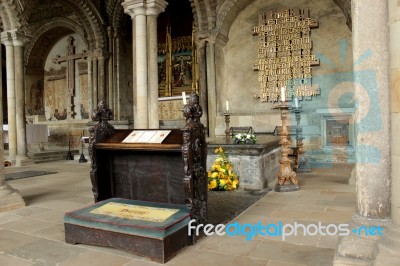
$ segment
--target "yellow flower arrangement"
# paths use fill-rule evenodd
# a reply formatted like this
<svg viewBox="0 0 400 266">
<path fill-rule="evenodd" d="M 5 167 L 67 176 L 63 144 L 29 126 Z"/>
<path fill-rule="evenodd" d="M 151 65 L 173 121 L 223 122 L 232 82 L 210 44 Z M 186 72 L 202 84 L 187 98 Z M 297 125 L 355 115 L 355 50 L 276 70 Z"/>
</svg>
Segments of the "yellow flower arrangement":
<svg viewBox="0 0 400 266">
<path fill-rule="evenodd" d="M 231 162 L 228 160 L 227 156 L 221 147 L 220 147 L 215 150 L 215 153 L 219 155 L 212 166 L 208 172 L 208 189 L 211 190 L 229 191 L 237 188 L 239 184 L 239 180 L 237 175 L 233 171 Z"/>
</svg>

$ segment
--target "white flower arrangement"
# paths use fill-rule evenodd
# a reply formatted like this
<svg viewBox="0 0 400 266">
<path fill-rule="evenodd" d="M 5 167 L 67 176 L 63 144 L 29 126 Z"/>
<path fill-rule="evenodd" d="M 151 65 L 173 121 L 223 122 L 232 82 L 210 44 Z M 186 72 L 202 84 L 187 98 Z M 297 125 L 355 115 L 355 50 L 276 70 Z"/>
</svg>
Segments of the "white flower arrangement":
<svg viewBox="0 0 400 266">
<path fill-rule="evenodd" d="M 253 134 L 243 134 L 239 133 L 234 135 L 234 143 L 239 144 L 252 144 L 256 143 L 256 136 Z"/>
</svg>

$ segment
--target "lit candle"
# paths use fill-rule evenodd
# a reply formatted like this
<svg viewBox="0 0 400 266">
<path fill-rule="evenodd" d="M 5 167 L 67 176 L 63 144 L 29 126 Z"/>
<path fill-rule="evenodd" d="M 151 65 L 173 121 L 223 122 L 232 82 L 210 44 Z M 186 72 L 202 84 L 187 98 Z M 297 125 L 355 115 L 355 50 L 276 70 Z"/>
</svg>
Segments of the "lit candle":
<svg viewBox="0 0 400 266">
<path fill-rule="evenodd" d="M 186 105 L 187 104 L 186 100 L 186 96 L 185 92 L 182 92 L 183 104 Z"/>
<path fill-rule="evenodd" d="M 286 94 L 285 96 L 285 87 L 281 87 L 281 101 L 284 102 L 285 102 L 286 99 L 285 98 Z"/>
<path fill-rule="evenodd" d="M 228 113 L 229 109 L 229 103 L 230 102 L 226 101 L 226 110 Z"/>
<path fill-rule="evenodd" d="M 299 106 L 298 98 L 296 96 L 295 101 L 295 108 L 298 108 Z"/>
</svg>

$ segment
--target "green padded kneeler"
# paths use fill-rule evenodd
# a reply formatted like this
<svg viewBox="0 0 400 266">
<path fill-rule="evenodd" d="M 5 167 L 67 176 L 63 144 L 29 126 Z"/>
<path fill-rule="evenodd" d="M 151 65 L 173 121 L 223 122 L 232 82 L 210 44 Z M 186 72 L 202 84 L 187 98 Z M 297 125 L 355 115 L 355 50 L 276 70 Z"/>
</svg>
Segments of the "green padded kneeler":
<svg viewBox="0 0 400 266">
<path fill-rule="evenodd" d="M 79 243 L 113 247 L 126 250 L 142 256 L 146 256 L 158 261 L 165 262 L 173 256 L 183 247 L 191 243 L 187 233 L 187 226 L 190 220 L 190 210 L 184 205 L 168 204 L 116 198 L 112 198 L 87 207 L 66 213 L 64 218 L 66 242 L 75 244 Z"/>
</svg>

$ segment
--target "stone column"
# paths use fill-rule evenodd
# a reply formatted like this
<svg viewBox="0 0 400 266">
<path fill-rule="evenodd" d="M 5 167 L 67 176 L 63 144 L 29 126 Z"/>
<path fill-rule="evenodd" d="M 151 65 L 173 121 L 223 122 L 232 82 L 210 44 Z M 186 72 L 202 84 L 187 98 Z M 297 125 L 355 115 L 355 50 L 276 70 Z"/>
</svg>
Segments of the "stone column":
<svg viewBox="0 0 400 266">
<path fill-rule="evenodd" d="M 97 58 L 95 55 L 92 59 L 93 67 L 92 65 L 93 72 L 93 76 L 92 80 L 93 84 L 93 92 L 92 94 L 93 98 L 93 102 L 92 104 L 94 109 L 98 108 L 97 107 L 98 99 L 98 69 Z"/>
<path fill-rule="evenodd" d="M 392 223 L 397 226 L 400 226 L 400 170 L 398 166 L 400 165 L 400 140 L 397 136 L 400 129 L 400 75 L 400 52 L 398 48 L 398 43 L 400 40 L 400 3 L 395 0 L 390 0 L 389 4 L 390 42 L 390 50 L 391 58 L 390 62 L 391 84 L 391 102 L 392 142 L 391 144 L 392 148 L 392 194 L 391 209 L 392 213 Z"/>
<path fill-rule="evenodd" d="M 196 46 L 197 46 L 198 57 L 199 79 L 199 97 L 200 105 L 202 106 L 203 110 L 203 116 L 201 117 L 201 121 L 207 128 L 210 132 L 209 128 L 208 117 L 209 117 L 208 112 L 207 89 L 207 74 L 206 76 L 207 71 L 206 50 L 206 43 L 207 42 L 203 41 L 201 42 L 197 42 Z"/>
<path fill-rule="evenodd" d="M 100 55 L 98 58 L 98 68 L 97 72 L 98 78 L 98 95 L 99 99 L 102 99 L 107 100 L 106 90 L 105 81 L 105 59 L 104 55 Z"/>
<path fill-rule="evenodd" d="M 136 65 L 136 40 L 135 42 L 136 34 L 136 24 L 134 19 L 132 17 L 132 73 L 133 71 L 132 80 L 132 85 L 131 83 L 132 89 L 132 95 L 133 109 L 132 107 L 133 115 L 133 121 L 137 121 L 138 119 L 138 115 L 136 103 L 137 101 L 137 90 L 136 92 L 137 84 L 137 78 L 135 73 Z"/>
<path fill-rule="evenodd" d="M 206 68 L 207 76 L 207 82 L 208 116 L 208 120 L 209 138 L 214 139 L 215 137 L 216 120 L 217 112 L 217 105 L 216 101 L 217 97 L 216 92 L 216 86 L 215 63 L 215 42 L 212 40 L 206 48 L 207 70 Z"/>
<path fill-rule="evenodd" d="M 400 3 L 396 0 L 389 0 L 389 13 L 390 41 L 390 64 L 391 86 L 391 107 L 392 139 L 391 137 L 392 157 L 391 174 L 392 178 L 391 197 L 391 223 L 385 228 L 385 232 L 381 244 L 387 249 L 393 250 L 393 254 L 400 253 L 400 170 L 398 166 L 400 165 L 400 140 L 397 136 L 400 129 L 400 52 L 398 48 L 398 44 L 400 40 Z M 388 256 L 382 253 L 383 248 L 378 256 L 377 260 L 382 262 L 381 265 L 384 265 L 384 258 Z M 391 261 L 397 265 L 400 264 L 400 258 L 396 257 L 396 260 Z"/>
<path fill-rule="evenodd" d="M 136 75 L 137 81 L 136 92 L 136 98 L 137 102 L 135 103 L 137 107 L 137 120 L 134 121 L 134 128 L 140 128 L 147 129 L 149 125 L 148 124 L 148 95 L 147 72 L 148 65 L 147 62 L 147 37 L 146 22 L 145 7 L 139 7 L 134 9 L 135 18 L 136 26 Z"/>
<path fill-rule="evenodd" d="M 356 175 L 357 206 L 356 215 L 366 219 L 387 220 L 390 216 L 390 174 L 391 170 L 390 149 L 390 121 L 389 68 L 389 53 L 388 46 L 389 34 L 387 22 L 387 0 L 372 0 L 358 1 L 352 0 L 353 59 L 358 60 L 368 50 L 372 51 L 372 56 L 354 67 L 355 96 L 358 101 L 360 107 L 356 109 L 355 117 L 356 145 L 356 156 L 357 162 L 355 171 Z M 371 78 L 370 69 L 377 79 L 372 81 L 376 86 L 361 87 L 360 84 L 366 84 L 366 79 Z M 376 123 L 374 128 L 370 128 L 370 122 Z"/>
<path fill-rule="evenodd" d="M 24 70 L 24 44 L 22 39 L 15 36 L 13 41 L 14 45 L 15 71 L 15 84 L 16 106 L 16 116 L 17 138 L 17 156 L 16 165 L 21 166 L 27 163 L 31 162 L 27 156 L 26 128 L 25 109 L 25 93 Z"/>
<path fill-rule="evenodd" d="M 89 100 L 89 111 L 88 109 L 89 115 L 89 119 L 91 119 L 91 116 L 95 108 L 96 104 L 97 103 L 93 102 L 93 81 L 92 66 L 92 59 L 90 55 L 87 59 L 88 72 L 87 77 L 88 75 L 88 99 L 92 99 L 90 102 Z"/>
<path fill-rule="evenodd" d="M 16 109 L 15 86 L 14 59 L 14 51 L 13 42 L 11 38 L 11 35 L 7 33 L 2 33 L 2 43 L 4 43 L 6 50 L 6 67 L 7 89 L 7 99 L 8 121 L 8 140 L 9 152 L 8 159 L 15 164 L 17 152 L 17 142 L 16 119 Z"/>
<path fill-rule="evenodd" d="M 157 17 L 159 13 L 164 12 L 165 8 L 167 4 L 164 0 L 148 0 L 146 12 L 147 16 L 148 56 L 148 91 L 149 99 L 148 103 L 149 121 L 149 128 L 155 129 L 159 129 L 158 102 L 158 64 L 157 57 L 158 53 L 157 32 Z"/>
<path fill-rule="evenodd" d="M 114 100 L 114 96 L 113 89 L 114 91 L 113 82 L 113 62 L 114 52 L 113 48 L 114 38 L 113 30 L 111 26 L 110 25 L 107 29 L 109 41 L 108 47 L 110 56 L 109 55 L 108 66 L 108 102 L 109 108 L 113 110 L 114 114 L 115 117 L 115 111 Z"/>
<path fill-rule="evenodd" d="M 353 56 L 354 62 L 364 57 L 363 62 L 354 65 L 355 100 L 359 103 L 355 113 L 356 163 L 355 171 L 356 179 L 356 211 L 353 217 L 353 223 L 355 227 L 359 225 L 383 225 L 390 217 L 391 160 L 391 151 L 390 134 L 391 130 L 390 117 L 389 66 L 389 51 L 388 47 L 389 35 L 387 18 L 388 8 L 386 0 L 368 0 L 360 1 L 352 0 L 352 23 L 353 45 Z M 342 265 L 350 260 L 356 259 L 366 263 L 373 261 L 377 252 L 377 237 L 359 237 L 354 234 L 341 239 L 337 250 L 335 265 Z M 370 52 L 371 56 L 365 58 L 365 52 Z"/>
<path fill-rule="evenodd" d="M 113 55 L 114 61 L 114 71 L 115 75 L 114 84 L 114 90 L 116 90 L 116 92 L 114 92 L 114 99 L 115 113 L 115 117 L 116 121 L 121 119 L 121 115 L 120 90 L 120 45 L 119 40 L 120 40 L 118 27 L 114 32 L 114 41 L 113 46 L 114 44 L 113 52 L 114 50 L 114 57 Z"/>
<path fill-rule="evenodd" d="M 149 127 L 148 110 L 148 102 L 147 65 L 147 41 L 146 18 L 146 5 L 143 0 L 133 0 L 129 1 L 124 1 L 122 4 L 124 8 L 124 12 L 130 15 L 135 24 L 131 25 L 135 27 L 133 39 L 135 49 L 134 53 L 134 64 L 135 66 L 133 76 L 136 76 L 136 86 L 133 87 L 134 101 L 134 128 L 142 129 L 146 129 Z"/>
<path fill-rule="evenodd" d="M 0 212 L 16 209 L 25 206 L 24 201 L 18 191 L 9 186 L 5 179 L 4 158 L 4 154 L 3 131 L 2 129 L 3 125 L 3 110 L 2 106 L 3 100 L 2 90 L 3 92 L 2 83 L 2 69 L 0 66 L 0 101 L 1 105 L 0 112 Z M 1 54 L 1 44 L 0 46 L 0 56 Z"/>
</svg>

